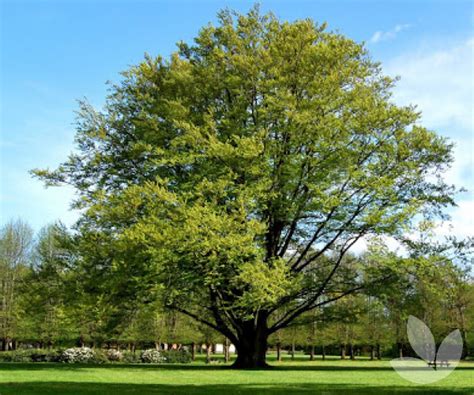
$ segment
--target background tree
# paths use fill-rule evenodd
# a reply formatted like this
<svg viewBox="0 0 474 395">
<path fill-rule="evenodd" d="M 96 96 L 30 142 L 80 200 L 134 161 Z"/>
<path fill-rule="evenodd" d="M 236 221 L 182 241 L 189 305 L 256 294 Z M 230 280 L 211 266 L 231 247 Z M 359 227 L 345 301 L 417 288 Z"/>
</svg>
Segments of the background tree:
<svg viewBox="0 0 474 395">
<path fill-rule="evenodd" d="M 33 232 L 29 225 L 20 220 L 8 222 L 0 231 L 0 338 L 2 345 L 2 350 L 7 350 L 15 346 L 15 338 L 18 334 L 18 329 L 20 309 L 19 298 L 19 289 L 23 278 L 26 274 L 31 261 L 31 251 L 33 239 Z"/>
<path fill-rule="evenodd" d="M 220 13 L 218 26 L 206 25 L 192 44 L 180 43 L 178 50 L 168 59 L 147 57 L 144 62 L 124 73 L 124 80 L 113 88 L 102 113 L 83 103 L 80 109 L 76 139 L 78 151 L 55 171 L 35 171 L 48 185 L 71 184 L 80 193 L 76 205 L 85 211 L 77 230 L 90 246 L 84 249 L 84 264 L 90 265 L 88 273 L 110 288 L 105 298 L 154 299 L 158 294 L 167 306 L 189 316 L 221 333 L 234 343 L 238 352 L 236 368 L 264 367 L 268 337 L 308 311 L 363 288 L 362 276 L 345 285 L 337 275 L 346 254 L 357 241 L 369 235 L 388 235 L 396 237 L 408 229 L 417 215 L 436 215 L 453 202 L 453 189 L 442 182 L 441 173 L 452 162 L 451 145 L 433 132 L 418 125 L 419 113 L 412 107 L 397 107 L 390 99 L 394 81 L 382 74 L 380 65 L 372 60 L 364 47 L 309 20 L 281 22 L 271 15 L 260 15 L 256 7 L 245 16 L 226 11 Z"/>
<path fill-rule="evenodd" d="M 388 314 L 388 312 L 381 299 L 368 295 L 365 300 L 365 313 L 358 322 L 362 333 L 362 338 L 365 344 L 369 346 L 371 359 L 381 359 L 383 350 L 388 346 L 391 346 L 390 325 Z"/>
<path fill-rule="evenodd" d="M 21 289 L 22 293 L 21 298 L 24 314 L 21 321 L 23 327 L 28 326 L 26 339 L 40 340 L 40 345 L 51 347 L 59 342 L 71 339 L 74 334 L 71 320 L 72 312 L 67 305 L 67 278 L 70 274 L 70 252 L 67 246 L 70 237 L 66 228 L 60 224 L 55 224 L 43 228 L 38 235 L 33 250 L 33 258 L 31 269 L 24 278 Z"/>
</svg>

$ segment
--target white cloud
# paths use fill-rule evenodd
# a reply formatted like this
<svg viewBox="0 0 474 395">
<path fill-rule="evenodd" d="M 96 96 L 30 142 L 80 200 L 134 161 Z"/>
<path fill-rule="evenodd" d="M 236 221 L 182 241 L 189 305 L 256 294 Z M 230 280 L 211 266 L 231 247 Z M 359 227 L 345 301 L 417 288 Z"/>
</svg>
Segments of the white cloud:
<svg viewBox="0 0 474 395">
<path fill-rule="evenodd" d="M 433 49 L 434 45 L 425 45 L 417 50 L 399 56 L 385 63 L 384 68 L 385 72 L 392 76 L 399 75 L 401 79 L 395 92 L 394 99 L 401 104 L 417 104 L 422 113 L 423 123 L 429 127 L 438 128 L 446 128 L 456 126 L 466 129 L 471 133 L 473 126 L 473 94 L 474 90 L 473 63 L 474 37 L 460 42 L 450 43 L 442 48 Z"/>
<path fill-rule="evenodd" d="M 394 92 L 394 101 L 401 105 L 416 104 L 422 113 L 422 124 L 450 138 L 455 145 L 454 152 L 454 165 L 445 173 L 445 178 L 448 183 L 467 188 L 469 193 L 461 196 L 457 206 L 448 211 L 452 219 L 447 222 L 440 222 L 434 232 L 441 241 L 446 236 L 455 236 L 462 239 L 468 236 L 474 236 L 474 124 L 473 112 L 474 104 L 473 96 L 474 92 L 473 63 L 474 37 L 460 41 L 445 41 L 443 46 L 434 42 L 422 45 L 416 49 L 394 58 L 384 63 L 385 74 L 402 77 Z M 367 240 L 363 239 L 354 245 L 353 252 L 360 253 L 367 249 Z M 398 243 L 390 238 L 384 238 L 390 250 L 403 251 Z M 374 40 L 381 40 L 381 32 Z"/>
<path fill-rule="evenodd" d="M 450 139 L 455 144 L 454 153 L 455 162 L 445 176 L 446 181 L 459 187 L 466 187 L 470 194 L 462 196 L 457 207 L 450 212 L 453 221 L 441 225 L 436 232 L 439 236 L 455 235 L 461 238 L 473 235 L 474 213 L 474 196 L 472 192 L 474 181 L 474 125 L 473 112 L 474 104 L 473 95 L 474 91 L 473 62 L 474 38 L 472 37 L 461 41 L 445 40 L 441 46 L 439 42 L 426 43 L 415 50 L 404 54 L 388 61 L 384 66 L 384 71 L 391 76 L 397 75 L 401 77 L 394 92 L 394 101 L 400 105 L 416 104 L 422 113 L 421 124 L 434 130 Z"/>
<path fill-rule="evenodd" d="M 453 152 L 454 158 L 454 162 L 449 170 L 445 174 L 445 180 L 449 183 L 454 185 L 459 188 L 467 189 L 472 200 L 473 194 L 472 196 L 474 185 L 474 139 L 472 135 L 461 138 L 454 138 L 450 140 L 455 144 Z"/>
<path fill-rule="evenodd" d="M 394 39 L 397 35 L 399 33 L 404 30 L 408 29 L 412 26 L 409 24 L 398 24 L 392 29 L 388 31 L 376 31 L 372 36 L 369 41 L 370 42 L 375 44 L 376 43 L 383 41 L 390 40 Z"/>
<path fill-rule="evenodd" d="M 474 236 L 474 200 L 467 200 L 458 202 L 458 206 L 453 209 L 451 221 L 442 223 L 435 231 L 437 235 L 442 237 L 447 236 L 454 236 L 461 238 L 468 236 Z"/>
<path fill-rule="evenodd" d="M 389 250 L 397 253 L 398 254 L 402 255 L 406 254 L 406 250 L 402 244 L 392 237 L 385 236 L 381 238 L 385 245 Z M 355 243 L 351 249 L 351 252 L 357 255 L 361 254 L 367 250 L 370 242 L 370 238 L 361 238 Z"/>
</svg>

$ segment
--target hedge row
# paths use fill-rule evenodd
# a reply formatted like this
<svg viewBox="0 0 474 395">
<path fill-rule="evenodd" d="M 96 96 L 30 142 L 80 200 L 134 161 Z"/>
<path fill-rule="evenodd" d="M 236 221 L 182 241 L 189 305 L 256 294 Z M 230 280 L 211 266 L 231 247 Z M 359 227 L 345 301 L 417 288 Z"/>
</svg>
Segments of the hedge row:
<svg viewBox="0 0 474 395">
<path fill-rule="evenodd" d="M 25 349 L 10 351 L 0 352 L 0 362 L 47 362 L 70 363 L 88 363 L 92 364 L 115 363 L 190 363 L 192 358 L 190 353 L 184 350 L 175 350 L 159 351 L 155 349 L 150 349 L 139 352 L 121 351 L 113 349 L 106 350 L 98 349 L 92 349 L 85 347 L 80 348 L 72 348 L 63 350 Z"/>
</svg>

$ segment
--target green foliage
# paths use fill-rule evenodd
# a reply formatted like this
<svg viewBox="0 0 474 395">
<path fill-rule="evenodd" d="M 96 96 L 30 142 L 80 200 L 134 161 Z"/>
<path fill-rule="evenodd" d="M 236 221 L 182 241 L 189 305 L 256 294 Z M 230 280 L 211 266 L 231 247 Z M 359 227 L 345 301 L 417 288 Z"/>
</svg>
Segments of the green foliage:
<svg viewBox="0 0 474 395">
<path fill-rule="evenodd" d="M 81 280 L 86 294 L 96 294 L 97 313 L 86 321 L 100 323 L 93 331 L 107 331 L 105 310 L 118 321 L 140 304 L 158 301 L 209 326 L 231 339 L 239 347 L 262 331 L 268 335 L 284 327 L 306 311 L 363 288 L 362 280 L 383 281 L 387 276 L 380 270 L 364 274 L 361 262 L 348 263 L 344 257 L 356 241 L 366 236 L 400 236 L 411 229 L 417 217 L 433 218 L 453 203 L 454 189 L 443 182 L 442 174 L 452 161 L 452 146 L 445 139 L 419 125 L 420 114 L 412 107 L 399 107 L 390 98 L 395 81 L 383 75 L 380 65 L 371 59 L 365 47 L 308 19 L 285 23 L 254 8 L 245 16 L 226 11 L 219 13 L 218 26 L 208 25 L 200 31 L 193 44 L 180 43 L 169 59 L 147 56 L 143 62 L 123 73 L 123 80 L 113 87 L 102 112 L 82 102 L 77 123 L 77 151 L 55 171 L 37 170 L 33 173 L 50 185 L 69 184 L 75 187 L 79 197 L 74 204 L 84 212 L 78 224 Z M 371 278 L 369 274 L 382 272 L 382 279 Z M 392 260 L 387 274 L 392 275 L 394 265 Z"/>
<path fill-rule="evenodd" d="M 21 286 L 23 309 L 21 337 L 27 339 L 40 339 L 46 344 L 51 346 L 74 336 L 71 309 L 67 307 L 71 294 L 67 284 L 71 276 L 71 249 L 69 248 L 70 236 L 66 228 L 61 224 L 55 224 L 43 228 L 38 234 L 33 254 L 31 269 L 24 278 Z"/>
<path fill-rule="evenodd" d="M 123 362 L 126 363 L 132 363 L 134 364 L 139 363 L 141 362 L 140 353 L 132 352 L 128 351 L 124 351 L 123 354 Z"/>
<path fill-rule="evenodd" d="M 20 350 L 1 352 L 0 355 L 0 362 L 60 362 L 61 358 L 62 350 L 56 350 L 34 349 L 20 349 Z"/>
<path fill-rule="evenodd" d="M 167 351 L 162 351 L 161 354 L 163 356 L 165 364 L 166 363 L 190 363 L 191 361 L 191 355 L 188 351 L 184 350 L 165 350 Z"/>
<path fill-rule="evenodd" d="M 18 334 L 21 326 L 21 319 L 22 307 L 20 304 L 20 297 L 21 285 L 28 272 L 28 268 L 31 258 L 31 250 L 33 242 L 33 232 L 29 225 L 21 220 L 11 221 L 0 229 L 0 339 L 4 343 L 2 347 Z"/>
</svg>

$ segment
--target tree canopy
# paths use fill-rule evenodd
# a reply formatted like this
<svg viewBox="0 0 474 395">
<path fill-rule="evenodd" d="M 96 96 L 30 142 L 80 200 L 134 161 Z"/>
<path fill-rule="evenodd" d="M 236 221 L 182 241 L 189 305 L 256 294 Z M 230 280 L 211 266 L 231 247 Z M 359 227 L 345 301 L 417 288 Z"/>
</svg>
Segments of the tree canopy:
<svg viewBox="0 0 474 395">
<path fill-rule="evenodd" d="M 49 185 L 70 184 L 79 192 L 75 205 L 84 211 L 78 225 L 85 275 L 101 279 L 109 297 L 150 302 L 160 297 L 164 304 L 216 329 L 230 339 L 238 349 L 237 367 L 264 367 L 267 337 L 305 312 L 359 290 L 369 283 L 387 278 L 396 265 L 377 271 L 368 271 L 346 254 L 359 239 L 374 236 L 400 237 L 409 230 L 417 218 L 441 215 L 445 207 L 453 204 L 454 189 L 443 181 L 442 172 L 452 163 L 451 145 L 443 138 L 421 126 L 417 108 L 397 106 L 390 97 L 396 81 L 384 75 L 380 64 L 372 60 L 364 46 L 309 20 L 283 22 L 254 8 L 246 16 L 227 11 L 220 12 L 218 26 L 204 26 L 192 44 L 181 43 L 169 59 L 147 56 L 143 62 L 123 73 L 123 81 L 112 87 L 102 112 L 82 102 L 77 121 L 77 150 L 57 170 L 38 170 L 34 172 Z"/>
</svg>

